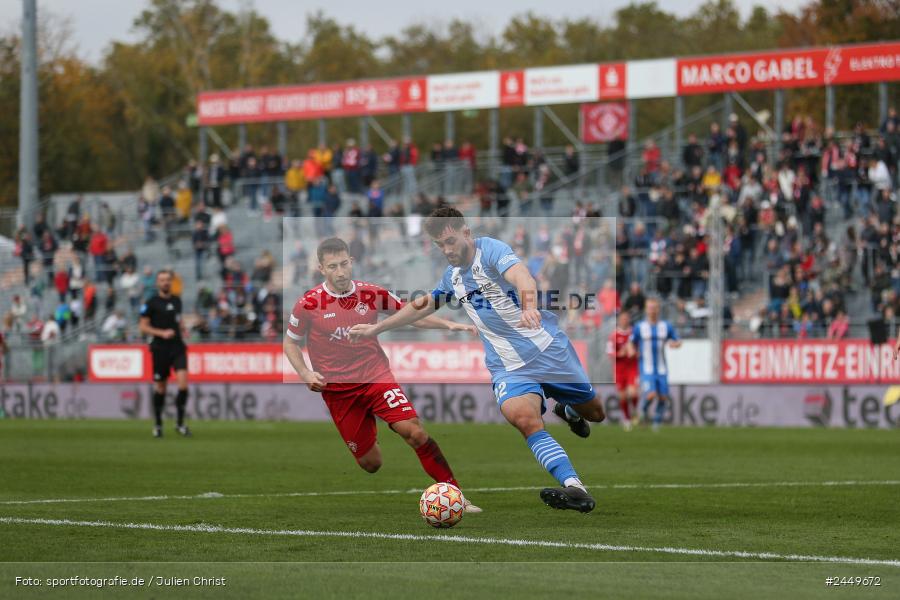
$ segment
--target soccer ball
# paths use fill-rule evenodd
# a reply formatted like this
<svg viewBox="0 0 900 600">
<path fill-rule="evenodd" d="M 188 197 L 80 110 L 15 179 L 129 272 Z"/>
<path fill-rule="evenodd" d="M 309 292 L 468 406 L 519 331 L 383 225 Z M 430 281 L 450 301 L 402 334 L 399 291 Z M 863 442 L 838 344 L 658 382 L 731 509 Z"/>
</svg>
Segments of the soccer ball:
<svg viewBox="0 0 900 600">
<path fill-rule="evenodd" d="M 453 527 L 462 519 L 465 505 L 465 499 L 460 489 L 449 483 L 435 483 L 426 489 L 421 496 L 419 503 L 420 513 L 426 523 L 436 528 L 446 528 Z"/>
</svg>

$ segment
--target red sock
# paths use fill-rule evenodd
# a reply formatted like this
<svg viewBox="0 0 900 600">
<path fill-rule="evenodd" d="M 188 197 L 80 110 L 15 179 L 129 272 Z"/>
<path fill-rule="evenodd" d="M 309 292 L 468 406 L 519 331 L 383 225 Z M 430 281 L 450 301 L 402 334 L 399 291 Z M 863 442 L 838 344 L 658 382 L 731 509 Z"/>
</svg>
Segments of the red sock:
<svg viewBox="0 0 900 600">
<path fill-rule="evenodd" d="M 628 396 L 624 394 L 620 395 L 620 408 L 623 413 L 626 420 L 631 420 L 630 401 Z"/>
<path fill-rule="evenodd" d="M 450 483 L 459 488 L 459 486 L 446 459 L 437 443 L 430 437 L 427 442 L 421 446 L 415 449 L 424 470 L 430 476 L 437 482 L 443 482 Z"/>
</svg>

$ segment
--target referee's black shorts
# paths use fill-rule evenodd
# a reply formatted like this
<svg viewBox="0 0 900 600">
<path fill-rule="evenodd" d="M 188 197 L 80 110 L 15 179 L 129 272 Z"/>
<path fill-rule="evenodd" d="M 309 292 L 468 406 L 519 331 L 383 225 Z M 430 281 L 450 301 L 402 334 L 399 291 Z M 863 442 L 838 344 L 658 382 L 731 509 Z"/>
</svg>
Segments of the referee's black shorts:
<svg viewBox="0 0 900 600">
<path fill-rule="evenodd" d="M 152 360 L 153 376 L 153 381 L 167 381 L 172 370 L 178 371 L 187 369 L 187 347 L 182 343 L 177 344 L 157 345 L 150 347 Z"/>
</svg>

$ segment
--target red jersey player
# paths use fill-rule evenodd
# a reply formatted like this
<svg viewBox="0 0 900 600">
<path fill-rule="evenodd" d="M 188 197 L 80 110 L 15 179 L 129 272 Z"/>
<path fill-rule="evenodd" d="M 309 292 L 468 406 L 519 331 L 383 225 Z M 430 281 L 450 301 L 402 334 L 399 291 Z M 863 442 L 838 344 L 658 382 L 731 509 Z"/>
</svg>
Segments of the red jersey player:
<svg viewBox="0 0 900 600">
<path fill-rule="evenodd" d="M 319 268 L 326 281 L 300 296 L 293 308 L 284 343 L 285 354 L 300 377 L 312 391 L 320 392 L 338 430 L 360 467 L 371 474 L 382 466 L 382 455 L 376 439 L 376 416 L 382 419 L 414 449 L 425 471 L 437 482 L 447 482 L 459 486 L 440 448 L 420 424 L 416 412 L 392 374 L 388 359 L 376 337 L 351 341 L 349 331 L 355 324 L 375 324 L 380 313 L 391 314 L 402 308 L 403 302 L 383 287 L 352 280 L 352 262 L 347 244 L 339 238 L 329 238 L 320 244 L 317 251 Z M 472 331 L 473 327 L 430 316 L 414 324 L 420 328 Z M 308 367 L 300 347 L 305 338 L 312 368 Z M 466 512 L 481 512 L 467 500 Z"/>
<path fill-rule="evenodd" d="M 637 353 L 631 341 L 632 330 L 629 313 L 625 311 L 620 311 L 616 330 L 610 335 L 607 346 L 607 351 L 615 364 L 615 384 L 619 397 L 620 405 L 623 415 L 623 428 L 629 432 L 638 417 L 637 412 L 638 390 L 637 382 L 638 376 L 638 364 Z"/>
</svg>

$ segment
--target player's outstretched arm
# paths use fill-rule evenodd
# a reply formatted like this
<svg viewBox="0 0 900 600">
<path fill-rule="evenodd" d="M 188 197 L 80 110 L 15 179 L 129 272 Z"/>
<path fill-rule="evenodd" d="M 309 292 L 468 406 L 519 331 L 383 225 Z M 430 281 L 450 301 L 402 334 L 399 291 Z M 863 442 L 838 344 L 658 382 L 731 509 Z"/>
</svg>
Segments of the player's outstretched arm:
<svg viewBox="0 0 900 600">
<path fill-rule="evenodd" d="M 517 263 L 503 273 L 503 277 L 516 288 L 520 302 L 522 317 L 517 326 L 532 329 L 539 329 L 541 325 L 541 312 L 536 308 L 537 300 L 537 284 L 525 266 L 521 263 Z"/>
<path fill-rule="evenodd" d="M 473 334 L 477 334 L 477 330 L 474 325 L 469 325 L 458 323 L 432 315 L 413 323 L 412 326 L 423 329 L 436 329 L 454 331 L 464 331 Z"/>
<path fill-rule="evenodd" d="M 399 311 L 376 324 L 356 324 L 350 330 L 351 338 L 374 337 L 383 332 L 414 323 L 431 315 L 437 310 L 433 295 L 429 295 L 419 297 L 403 306 Z"/>
<path fill-rule="evenodd" d="M 311 370 L 307 365 L 299 344 L 288 336 L 285 336 L 283 344 L 283 350 L 290 363 L 300 378 L 306 383 L 308 388 L 313 391 L 318 392 L 322 391 L 326 384 L 324 377 L 317 372 Z"/>
</svg>

